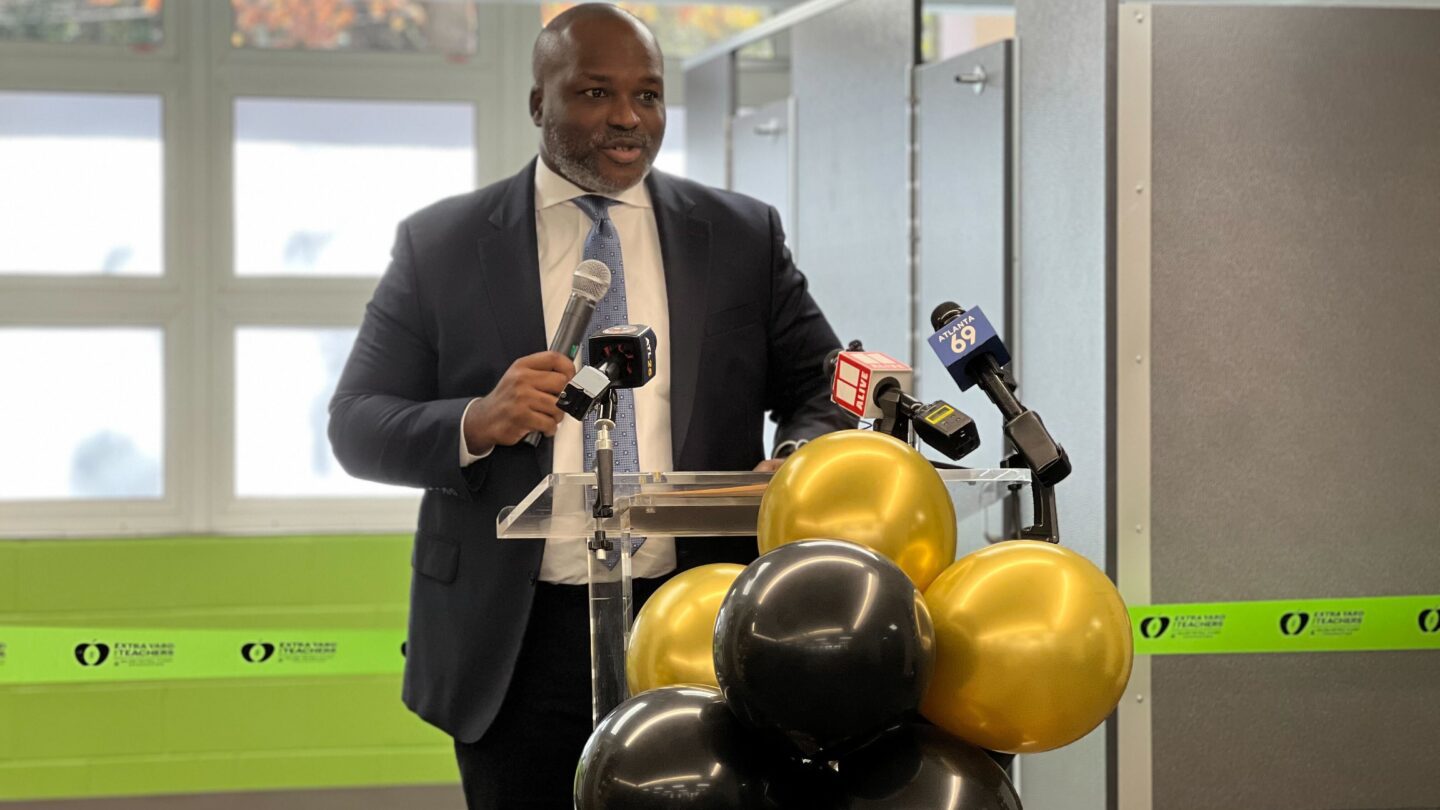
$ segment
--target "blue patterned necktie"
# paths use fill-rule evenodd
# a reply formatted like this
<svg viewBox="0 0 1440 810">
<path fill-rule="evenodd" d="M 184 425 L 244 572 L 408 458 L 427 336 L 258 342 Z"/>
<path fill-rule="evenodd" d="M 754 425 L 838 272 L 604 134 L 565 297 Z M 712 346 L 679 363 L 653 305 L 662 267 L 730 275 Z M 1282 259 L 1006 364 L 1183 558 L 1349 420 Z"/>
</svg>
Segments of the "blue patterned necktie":
<svg viewBox="0 0 1440 810">
<path fill-rule="evenodd" d="M 619 236 L 607 210 L 618 201 L 597 195 L 585 195 L 572 201 L 591 218 L 592 226 L 584 244 L 583 260 L 600 260 L 610 268 L 612 276 L 610 288 L 592 315 L 587 336 L 610 327 L 629 323 L 624 270 Z M 612 433 L 614 468 L 615 473 L 639 472 L 633 390 L 625 389 L 618 392 L 614 429 Z M 597 411 L 592 409 L 586 416 L 583 426 L 583 448 L 584 470 L 591 473 L 595 468 L 596 419 Z M 632 538 L 632 554 L 638 550 L 645 538 Z M 589 365 L 588 344 L 582 352 L 582 363 Z M 612 556 L 607 563 L 613 568 L 619 557 Z"/>
</svg>

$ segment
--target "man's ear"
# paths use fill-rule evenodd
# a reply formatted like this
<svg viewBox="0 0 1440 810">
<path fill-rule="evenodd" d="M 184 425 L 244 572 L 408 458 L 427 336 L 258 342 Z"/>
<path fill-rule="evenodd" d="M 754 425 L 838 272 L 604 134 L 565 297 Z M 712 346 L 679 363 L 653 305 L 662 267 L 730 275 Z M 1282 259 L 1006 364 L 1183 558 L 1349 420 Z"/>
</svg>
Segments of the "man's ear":
<svg viewBox="0 0 1440 810">
<path fill-rule="evenodd" d="M 531 118 L 534 125 L 540 127 L 542 120 L 543 91 L 538 85 L 531 88 L 529 99 L 529 106 Z"/>
</svg>

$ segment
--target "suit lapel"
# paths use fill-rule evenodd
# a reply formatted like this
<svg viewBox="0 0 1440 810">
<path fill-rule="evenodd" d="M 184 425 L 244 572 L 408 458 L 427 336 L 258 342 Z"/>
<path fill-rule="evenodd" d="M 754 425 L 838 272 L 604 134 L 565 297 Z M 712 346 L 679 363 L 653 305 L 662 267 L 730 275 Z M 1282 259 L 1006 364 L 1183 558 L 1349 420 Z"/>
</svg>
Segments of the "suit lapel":
<svg viewBox="0 0 1440 810">
<path fill-rule="evenodd" d="M 544 330 L 544 316 L 539 274 L 534 195 L 534 178 L 535 164 L 533 160 L 528 168 L 512 178 L 498 204 L 482 229 L 478 244 L 478 256 L 490 315 L 499 333 L 507 356 L 514 358 L 544 350 L 549 345 Z M 538 459 L 544 475 L 549 473 L 552 461 L 549 440 L 542 443 Z"/>
<path fill-rule="evenodd" d="M 667 289 L 670 341 L 671 407 L 672 449 L 674 461 L 678 465 L 682 456 L 695 400 L 708 297 L 707 286 L 710 273 L 710 222 L 691 213 L 695 202 L 683 193 L 671 179 L 653 170 L 646 181 L 651 196 L 660 244 Z"/>
</svg>

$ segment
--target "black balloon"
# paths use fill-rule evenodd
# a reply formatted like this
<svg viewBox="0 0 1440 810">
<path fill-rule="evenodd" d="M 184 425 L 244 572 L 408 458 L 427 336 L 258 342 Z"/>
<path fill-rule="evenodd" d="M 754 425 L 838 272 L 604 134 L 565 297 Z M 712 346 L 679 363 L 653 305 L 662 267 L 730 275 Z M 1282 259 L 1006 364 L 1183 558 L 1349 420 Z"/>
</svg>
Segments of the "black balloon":
<svg viewBox="0 0 1440 810">
<path fill-rule="evenodd" d="M 949 736 L 933 726 L 912 726 L 893 733 L 840 762 L 838 766 L 840 786 L 846 797 L 835 804 L 836 810 L 865 810 L 869 808 L 925 808 L 929 810 L 1022 810 L 1020 799 L 1004 770 L 983 750 Z"/>
<path fill-rule="evenodd" d="M 731 587 L 717 615 L 714 651 L 718 682 L 730 708 L 749 725 L 765 733 L 783 735 L 806 759 L 832 760 L 901 725 L 918 706 L 932 673 L 935 643 L 932 624 L 921 594 L 899 567 L 871 550 L 843 541 L 809 540 L 783 545 L 750 564 Z"/>
<path fill-rule="evenodd" d="M 616 707 L 596 728 L 585 746 L 575 777 L 574 798 L 576 810 L 750 810 L 797 810 L 812 807 L 804 797 L 814 797 L 806 782 L 816 775 L 802 771 L 756 741 L 726 706 L 717 689 L 698 686 L 671 686 L 645 692 Z"/>
</svg>

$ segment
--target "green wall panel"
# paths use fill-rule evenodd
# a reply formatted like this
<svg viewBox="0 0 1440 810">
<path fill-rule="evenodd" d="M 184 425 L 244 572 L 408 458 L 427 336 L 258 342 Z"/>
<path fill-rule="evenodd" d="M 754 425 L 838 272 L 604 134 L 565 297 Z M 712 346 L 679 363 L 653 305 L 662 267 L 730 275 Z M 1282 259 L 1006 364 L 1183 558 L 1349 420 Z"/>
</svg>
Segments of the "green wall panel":
<svg viewBox="0 0 1440 810">
<path fill-rule="evenodd" d="M 155 684 L 132 685 L 88 685 L 52 687 L 17 687 L 12 709 L 15 759 L 55 759 L 159 753 L 165 751 L 159 720 L 163 716 L 165 687 Z"/>
<path fill-rule="evenodd" d="M 458 780 L 449 738 L 411 715 L 401 703 L 398 675 L 309 677 L 0 686 L 0 800 L 278 789 L 447 783 Z M 411 540 L 406 536 L 304 536 L 300 537 L 184 537 L 101 540 L 0 541 L 0 625 L 159 628 L 404 630 Z"/>
<path fill-rule="evenodd" d="M 18 601 L 9 612 L 60 614 L 99 610 L 139 610 L 173 608 L 237 608 L 352 604 L 356 605 L 403 604 L 406 598 L 409 546 L 408 538 L 345 537 L 210 537 L 143 540 L 79 540 L 0 542 L 19 554 L 14 563 L 18 577 Z"/>
<path fill-rule="evenodd" d="M 0 614 L 16 612 L 19 608 L 18 558 L 19 554 L 18 544 L 0 541 Z"/>
</svg>

